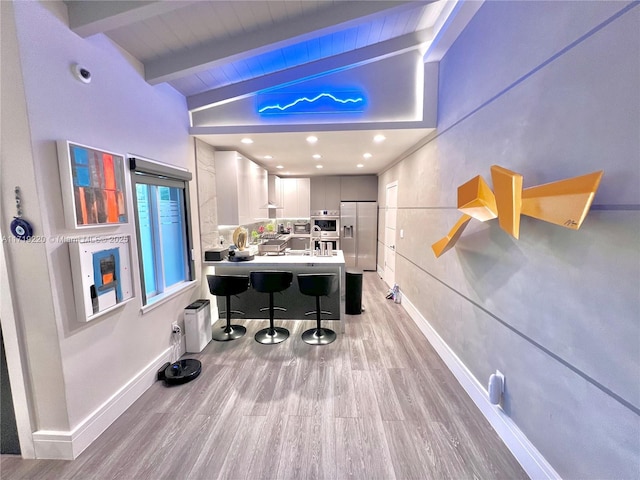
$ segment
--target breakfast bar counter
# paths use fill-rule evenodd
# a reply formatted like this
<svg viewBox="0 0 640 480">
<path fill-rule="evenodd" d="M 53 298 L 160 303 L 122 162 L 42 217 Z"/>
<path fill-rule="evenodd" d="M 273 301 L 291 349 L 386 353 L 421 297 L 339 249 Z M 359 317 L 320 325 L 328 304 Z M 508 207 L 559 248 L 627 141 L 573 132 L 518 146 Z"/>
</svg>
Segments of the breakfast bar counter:
<svg viewBox="0 0 640 480">
<path fill-rule="evenodd" d="M 297 273 L 335 273 L 338 277 L 338 287 L 337 291 L 328 296 L 322 298 L 322 310 L 332 313 L 323 315 L 323 320 L 340 320 L 340 332 L 344 334 L 345 304 L 345 262 L 343 252 L 339 250 L 333 252 L 332 256 L 312 256 L 299 253 L 280 255 L 255 255 L 253 260 L 243 261 L 233 261 L 225 260 L 214 262 L 205 262 L 207 274 L 232 275 L 249 275 L 251 271 L 274 270 L 291 271 L 293 275 L 293 282 L 287 290 L 274 295 L 275 306 L 286 307 L 287 311 L 276 311 L 276 325 L 278 320 L 313 320 L 316 316 L 304 314 L 315 309 L 315 299 L 300 293 L 297 281 Z M 232 309 L 244 312 L 243 316 L 234 315 L 235 318 L 256 319 L 268 319 L 268 311 L 259 311 L 268 305 L 268 295 L 257 292 L 251 289 L 232 299 Z M 219 312 L 225 309 L 224 298 L 217 298 Z M 331 329 L 330 323 L 326 325 Z"/>
</svg>

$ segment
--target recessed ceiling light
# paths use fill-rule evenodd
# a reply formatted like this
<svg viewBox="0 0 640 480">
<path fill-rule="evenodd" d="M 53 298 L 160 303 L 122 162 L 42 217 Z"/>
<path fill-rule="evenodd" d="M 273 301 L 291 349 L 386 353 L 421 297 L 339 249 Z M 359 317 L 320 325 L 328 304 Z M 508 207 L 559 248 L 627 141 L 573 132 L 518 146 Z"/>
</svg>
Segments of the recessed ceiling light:
<svg viewBox="0 0 640 480">
<path fill-rule="evenodd" d="M 362 164 L 357 164 L 357 168 L 362 168 L 365 166 Z"/>
<path fill-rule="evenodd" d="M 263 158 L 267 160 L 273 159 L 273 156 L 269 155 L 265 155 Z"/>
<path fill-rule="evenodd" d="M 252 144 L 253 142 L 254 141 L 250 138 L 246 137 L 241 139 L 241 143 L 246 144 Z"/>
<path fill-rule="evenodd" d="M 319 159 L 323 157 L 319 154 L 314 154 L 312 157 L 315 159 Z"/>
<path fill-rule="evenodd" d="M 385 136 L 381 134 L 378 134 L 373 137 L 374 142 L 379 143 L 385 140 L 386 138 Z"/>
<path fill-rule="evenodd" d="M 276 168 L 278 169 L 282 169 L 285 168 L 281 165 L 277 165 Z"/>
<path fill-rule="evenodd" d="M 306 138 L 307 142 L 308 142 L 312 144 L 316 143 L 318 140 L 319 139 L 315 136 L 309 136 Z"/>
<path fill-rule="evenodd" d="M 370 153 L 364 153 L 363 156 L 365 159 L 368 159 L 372 157 L 372 154 Z"/>
<path fill-rule="evenodd" d="M 324 167 L 321 165 L 316 165 L 317 170 L 318 169 L 322 169 Z"/>
</svg>

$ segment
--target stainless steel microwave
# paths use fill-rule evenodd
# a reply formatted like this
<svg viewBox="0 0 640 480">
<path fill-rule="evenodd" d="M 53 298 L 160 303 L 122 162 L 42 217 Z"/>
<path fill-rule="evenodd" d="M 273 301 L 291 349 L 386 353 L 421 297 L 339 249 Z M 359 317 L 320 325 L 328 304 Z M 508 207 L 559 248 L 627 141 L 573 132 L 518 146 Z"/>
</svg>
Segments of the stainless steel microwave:
<svg viewBox="0 0 640 480">
<path fill-rule="evenodd" d="M 294 223 L 293 226 L 293 233 L 296 234 L 309 234 L 311 226 L 309 222 L 304 222 L 306 223 Z"/>
</svg>

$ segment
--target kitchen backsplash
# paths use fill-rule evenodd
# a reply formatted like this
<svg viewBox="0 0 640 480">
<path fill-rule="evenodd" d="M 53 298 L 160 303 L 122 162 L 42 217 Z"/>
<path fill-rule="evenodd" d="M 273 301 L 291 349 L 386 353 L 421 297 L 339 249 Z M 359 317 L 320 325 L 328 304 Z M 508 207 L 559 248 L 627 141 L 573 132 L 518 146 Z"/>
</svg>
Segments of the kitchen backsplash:
<svg viewBox="0 0 640 480">
<path fill-rule="evenodd" d="M 279 218 L 277 219 L 265 220 L 249 224 L 241 225 L 246 228 L 249 234 L 249 239 L 253 238 L 252 232 L 260 233 L 260 227 L 263 227 L 265 233 L 270 232 L 268 225 L 272 225 L 272 229 L 271 232 L 276 233 L 278 230 L 278 225 L 282 223 L 286 229 L 289 223 L 292 227 L 295 222 L 309 222 L 308 218 L 299 219 L 285 218 Z M 237 227 L 233 226 L 229 227 L 225 226 L 226 227 L 220 227 L 218 231 L 219 236 L 224 238 L 224 245 L 227 246 L 233 243 L 233 233 Z"/>
</svg>

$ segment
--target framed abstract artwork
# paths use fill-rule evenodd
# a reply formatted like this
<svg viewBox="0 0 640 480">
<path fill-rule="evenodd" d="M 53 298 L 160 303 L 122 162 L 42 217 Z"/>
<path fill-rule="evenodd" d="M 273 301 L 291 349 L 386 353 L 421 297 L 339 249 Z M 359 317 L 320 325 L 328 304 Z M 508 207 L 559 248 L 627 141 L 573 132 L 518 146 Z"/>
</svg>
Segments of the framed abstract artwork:
<svg viewBox="0 0 640 480">
<path fill-rule="evenodd" d="M 116 153 L 106 151 L 67 141 L 58 141 L 58 157 L 63 197 L 63 203 L 65 215 L 65 222 L 68 228 L 77 228 L 104 226 L 115 226 L 128 223 L 124 163 L 124 156 Z"/>
<path fill-rule="evenodd" d="M 70 253 L 77 316 L 79 321 L 86 322 L 93 320 L 104 314 L 121 306 L 133 297 L 132 277 L 130 255 L 130 238 L 127 234 L 117 236 L 87 237 L 68 240 Z"/>
</svg>

